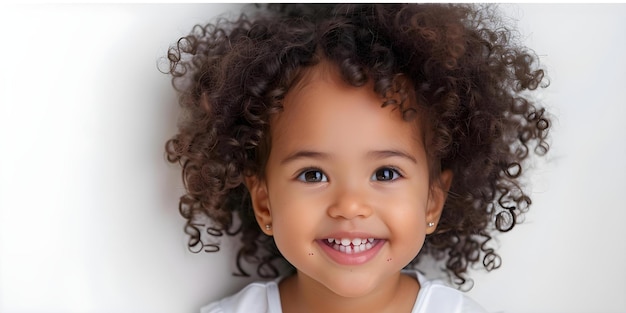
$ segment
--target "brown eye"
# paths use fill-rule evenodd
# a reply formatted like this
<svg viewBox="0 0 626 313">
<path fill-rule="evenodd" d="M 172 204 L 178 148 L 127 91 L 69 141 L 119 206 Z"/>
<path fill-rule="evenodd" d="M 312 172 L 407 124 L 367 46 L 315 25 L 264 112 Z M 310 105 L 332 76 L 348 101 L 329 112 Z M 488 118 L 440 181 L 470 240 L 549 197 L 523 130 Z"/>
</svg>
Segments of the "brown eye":
<svg viewBox="0 0 626 313">
<path fill-rule="evenodd" d="M 377 181 L 392 181 L 397 179 L 401 177 L 401 176 L 398 171 L 392 168 L 385 167 L 387 168 L 381 168 L 375 171 L 371 178 L 372 180 Z"/>
<path fill-rule="evenodd" d="M 328 180 L 325 174 L 319 170 L 311 169 L 310 170 L 306 170 L 304 171 L 299 175 L 297 179 L 301 181 L 309 183 L 320 182 L 324 182 L 328 181 Z"/>
</svg>

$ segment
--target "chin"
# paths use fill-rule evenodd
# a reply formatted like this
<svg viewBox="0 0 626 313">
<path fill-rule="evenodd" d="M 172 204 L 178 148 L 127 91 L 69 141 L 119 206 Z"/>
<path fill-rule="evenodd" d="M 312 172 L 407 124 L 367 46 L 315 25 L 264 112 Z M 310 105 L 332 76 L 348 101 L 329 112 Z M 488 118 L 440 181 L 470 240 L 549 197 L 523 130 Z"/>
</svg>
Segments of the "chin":
<svg viewBox="0 0 626 313">
<path fill-rule="evenodd" d="M 345 298 L 357 298 L 367 296 L 374 292 L 377 286 L 371 279 L 373 277 L 369 277 L 365 279 L 359 279 L 355 277 L 351 279 L 347 276 L 344 280 L 338 281 L 326 285 L 327 288 L 338 296 Z"/>
</svg>

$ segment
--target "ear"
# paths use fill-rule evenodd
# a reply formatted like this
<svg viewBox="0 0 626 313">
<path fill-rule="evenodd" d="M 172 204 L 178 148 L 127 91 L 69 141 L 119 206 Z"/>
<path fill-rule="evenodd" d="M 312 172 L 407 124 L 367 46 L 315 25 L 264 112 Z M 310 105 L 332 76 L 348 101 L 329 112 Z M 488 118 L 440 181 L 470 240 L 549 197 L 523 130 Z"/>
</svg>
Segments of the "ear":
<svg viewBox="0 0 626 313">
<path fill-rule="evenodd" d="M 432 234 L 436 229 L 443 210 L 443 209 L 453 177 L 453 174 L 451 170 L 446 170 L 441 173 L 438 181 L 434 183 L 431 187 L 427 208 L 426 217 L 426 223 L 434 223 L 434 226 L 430 227 L 427 227 L 426 232 L 428 234 Z"/>
<path fill-rule="evenodd" d="M 257 176 L 247 176 L 245 179 L 245 184 L 249 191 L 253 209 L 257 222 L 264 233 L 270 237 L 273 233 L 271 228 L 272 222 L 271 211 L 269 203 L 269 200 L 266 183 L 258 178 Z M 266 226 L 270 224 L 270 228 Z"/>
</svg>

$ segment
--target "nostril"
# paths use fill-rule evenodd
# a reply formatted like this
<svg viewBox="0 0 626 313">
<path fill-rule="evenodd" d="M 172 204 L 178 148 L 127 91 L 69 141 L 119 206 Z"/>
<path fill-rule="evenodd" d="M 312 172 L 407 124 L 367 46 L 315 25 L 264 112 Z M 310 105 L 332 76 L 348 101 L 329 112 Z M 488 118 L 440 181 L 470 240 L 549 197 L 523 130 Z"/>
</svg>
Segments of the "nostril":
<svg viewBox="0 0 626 313">
<path fill-rule="evenodd" d="M 352 219 L 358 217 L 366 217 L 371 215 L 372 209 L 360 199 L 350 198 L 352 199 L 344 199 L 340 202 L 335 203 L 328 208 L 328 214 L 330 217 L 337 218 Z"/>
</svg>

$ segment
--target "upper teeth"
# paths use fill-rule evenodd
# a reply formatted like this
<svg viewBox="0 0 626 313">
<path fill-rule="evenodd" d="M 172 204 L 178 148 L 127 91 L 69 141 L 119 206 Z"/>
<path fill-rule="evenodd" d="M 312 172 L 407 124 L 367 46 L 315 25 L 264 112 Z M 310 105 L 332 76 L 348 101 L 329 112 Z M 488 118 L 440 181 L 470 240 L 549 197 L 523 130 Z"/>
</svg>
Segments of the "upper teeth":
<svg viewBox="0 0 626 313">
<path fill-rule="evenodd" d="M 340 238 L 342 239 L 336 238 L 328 238 L 327 241 L 332 244 L 333 243 L 345 246 L 351 246 L 349 245 L 358 246 L 367 243 L 367 242 L 372 243 L 374 240 L 374 238 L 366 238 L 368 239 L 356 238 L 352 239 L 346 238 Z"/>
<path fill-rule="evenodd" d="M 350 254 L 363 252 L 368 250 L 373 247 L 374 238 L 369 238 L 365 239 L 361 238 L 356 238 L 352 239 L 346 238 L 328 238 L 329 245 L 335 250 L 345 253 Z"/>
</svg>

